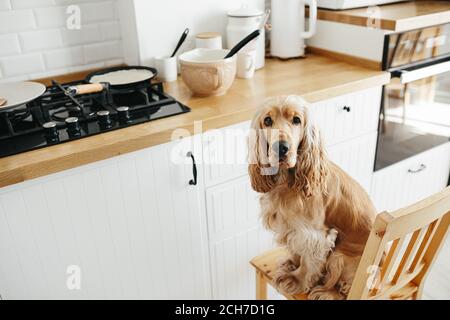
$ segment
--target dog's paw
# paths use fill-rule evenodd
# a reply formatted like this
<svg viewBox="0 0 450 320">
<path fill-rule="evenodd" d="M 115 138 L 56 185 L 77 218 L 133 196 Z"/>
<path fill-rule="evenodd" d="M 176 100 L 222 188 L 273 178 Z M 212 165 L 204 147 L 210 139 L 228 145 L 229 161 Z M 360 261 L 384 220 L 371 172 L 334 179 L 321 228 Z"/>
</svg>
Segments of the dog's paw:
<svg viewBox="0 0 450 320">
<path fill-rule="evenodd" d="M 334 248 L 335 246 L 335 242 L 337 238 L 338 232 L 336 229 L 332 228 L 333 229 L 329 229 L 327 236 L 327 240 L 330 247 L 330 248 Z"/>
<path fill-rule="evenodd" d="M 276 274 L 274 278 L 274 282 L 279 291 L 286 294 L 295 294 L 303 292 L 302 288 L 301 287 L 300 282 L 296 276 L 292 274 L 283 272 L 280 272 Z"/>
<path fill-rule="evenodd" d="M 308 299 L 311 300 L 334 300 L 334 295 L 331 293 L 327 291 L 319 291 L 317 292 L 313 292 L 308 295 Z"/>
<path fill-rule="evenodd" d="M 348 296 L 349 293 L 351 288 L 351 284 L 348 283 L 344 281 L 339 281 L 337 285 L 337 286 L 339 290 L 339 294 L 340 293 L 343 295 Z"/>
<path fill-rule="evenodd" d="M 345 298 L 339 293 L 335 290 L 325 290 L 319 287 L 317 288 L 313 289 L 308 296 L 309 301 L 310 300 L 341 300 Z"/>
<path fill-rule="evenodd" d="M 278 269 L 281 271 L 279 272 L 284 272 L 289 273 L 295 271 L 299 266 L 295 264 L 293 260 L 291 259 L 286 259 L 280 263 Z"/>
</svg>

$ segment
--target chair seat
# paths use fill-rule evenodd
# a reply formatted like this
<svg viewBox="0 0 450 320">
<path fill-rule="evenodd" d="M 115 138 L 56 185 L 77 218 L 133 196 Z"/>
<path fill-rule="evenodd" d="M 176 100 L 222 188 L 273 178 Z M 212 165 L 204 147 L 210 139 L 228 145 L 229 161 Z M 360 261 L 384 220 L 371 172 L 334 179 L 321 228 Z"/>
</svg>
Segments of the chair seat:
<svg viewBox="0 0 450 320">
<path fill-rule="evenodd" d="M 269 284 L 289 300 L 308 300 L 307 295 L 302 293 L 298 294 L 292 295 L 285 294 L 280 292 L 277 287 L 273 281 L 273 276 L 277 268 L 280 261 L 284 260 L 288 255 L 287 251 L 283 248 L 276 248 L 259 255 L 252 259 L 250 263 L 256 270 L 260 275 L 264 277 L 265 281 Z M 411 299 L 417 291 L 418 287 L 413 283 L 407 282 L 404 287 L 394 292 L 389 293 L 389 295 L 382 297 L 378 297 L 383 299 L 402 300 Z M 375 297 L 369 297 L 369 299 L 373 299 Z"/>
<path fill-rule="evenodd" d="M 307 294 L 301 294 L 289 295 L 281 293 L 273 282 L 273 276 L 275 272 L 280 261 L 286 258 L 288 254 L 284 248 L 277 248 L 266 252 L 252 259 L 250 263 L 265 279 L 268 283 L 287 298 L 287 299 L 292 300 L 307 300 Z"/>
</svg>

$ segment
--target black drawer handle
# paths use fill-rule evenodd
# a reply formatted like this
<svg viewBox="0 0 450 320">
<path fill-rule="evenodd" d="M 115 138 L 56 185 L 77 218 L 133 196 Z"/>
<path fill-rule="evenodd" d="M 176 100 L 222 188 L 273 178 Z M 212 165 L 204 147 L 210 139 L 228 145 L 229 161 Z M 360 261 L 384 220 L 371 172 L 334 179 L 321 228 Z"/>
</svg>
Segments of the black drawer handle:
<svg viewBox="0 0 450 320">
<path fill-rule="evenodd" d="M 351 107 L 349 106 L 344 106 L 343 109 L 344 111 L 349 112 L 351 111 Z"/>
<path fill-rule="evenodd" d="M 189 182 L 189 185 L 197 185 L 197 168 L 195 160 L 195 158 L 192 152 L 188 152 L 187 155 L 187 157 L 191 157 L 193 164 L 193 180 L 192 178 Z"/>
<path fill-rule="evenodd" d="M 426 169 L 427 168 L 425 164 L 422 163 L 419 168 L 414 170 L 415 169 L 408 169 L 408 172 L 411 173 L 417 173 L 422 171 Z"/>
</svg>

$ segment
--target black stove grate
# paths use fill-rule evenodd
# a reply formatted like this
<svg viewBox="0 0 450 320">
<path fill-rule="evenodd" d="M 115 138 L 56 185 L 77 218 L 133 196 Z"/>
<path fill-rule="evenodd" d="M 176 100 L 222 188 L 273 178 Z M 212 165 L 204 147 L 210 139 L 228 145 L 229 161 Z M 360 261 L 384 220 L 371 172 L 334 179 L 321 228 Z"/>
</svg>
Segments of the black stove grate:
<svg viewBox="0 0 450 320">
<path fill-rule="evenodd" d="M 108 86 L 103 92 L 72 97 L 66 95 L 63 90 L 71 86 L 86 83 L 82 81 L 77 81 L 61 85 L 55 82 L 46 91 L 41 97 L 27 104 L 11 110 L 0 112 L 0 157 L 2 157 L 66 142 L 163 118 L 189 112 L 189 108 L 165 93 L 162 83 L 141 83 L 131 88 L 121 89 L 115 89 Z"/>
</svg>

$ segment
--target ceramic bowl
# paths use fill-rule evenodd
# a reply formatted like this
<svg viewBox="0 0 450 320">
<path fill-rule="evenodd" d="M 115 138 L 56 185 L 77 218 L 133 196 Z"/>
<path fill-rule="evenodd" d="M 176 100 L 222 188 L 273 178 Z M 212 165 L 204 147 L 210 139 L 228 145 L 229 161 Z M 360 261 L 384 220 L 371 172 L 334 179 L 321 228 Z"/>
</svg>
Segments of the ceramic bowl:
<svg viewBox="0 0 450 320">
<path fill-rule="evenodd" d="M 236 72 L 236 55 L 230 58 L 224 59 L 229 50 L 223 49 L 213 49 L 199 48 L 184 53 L 179 57 L 182 79 L 193 93 L 200 96 L 223 95 L 231 86 L 235 78 Z"/>
</svg>

